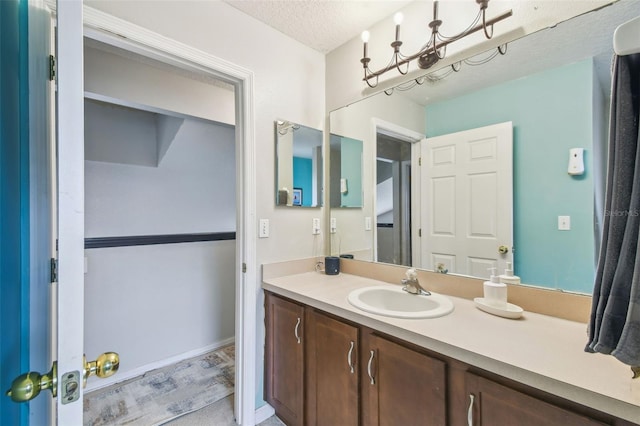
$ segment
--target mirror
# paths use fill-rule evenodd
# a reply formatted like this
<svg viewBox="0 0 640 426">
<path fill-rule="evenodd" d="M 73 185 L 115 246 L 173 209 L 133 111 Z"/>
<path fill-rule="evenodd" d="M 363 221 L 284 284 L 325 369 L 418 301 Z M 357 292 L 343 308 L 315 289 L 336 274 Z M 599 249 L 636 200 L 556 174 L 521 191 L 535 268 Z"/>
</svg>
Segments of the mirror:
<svg viewBox="0 0 640 426">
<path fill-rule="evenodd" d="M 469 66 L 471 62 L 482 62 L 494 53 L 488 52 L 461 64 L 459 73 L 447 68 L 434 71 L 417 86 L 405 91 L 407 85 L 396 88 L 391 96 L 381 93 L 330 113 L 331 132 L 363 140 L 363 212 L 343 213 L 338 223 L 338 236 L 331 237 L 331 254 L 355 253 L 356 259 L 371 261 L 382 260 L 377 244 L 381 241 L 376 212 L 376 134 L 384 133 L 412 143 L 412 165 L 414 178 L 420 153 L 420 135 L 432 137 L 507 121 L 513 121 L 513 196 L 514 274 L 521 277 L 522 283 L 576 292 L 591 293 L 598 245 L 594 230 L 599 228 L 600 218 L 594 215 L 594 193 L 603 192 L 606 163 L 606 148 L 613 32 L 618 25 L 640 14 L 640 2 L 618 2 L 593 12 L 588 13 L 509 43 L 506 55 L 498 55 L 480 66 Z M 420 185 L 413 177 L 411 191 L 411 265 L 420 267 L 419 233 L 420 215 Z M 569 148 L 585 148 L 585 174 L 580 176 L 568 175 Z M 570 230 L 558 230 L 558 216 L 570 216 Z M 371 231 L 366 230 L 367 217 L 374 221 Z M 340 222 L 355 224 L 352 228 L 341 227 Z"/>
<path fill-rule="evenodd" d="M 322 207 L 323 191 L 323 166 L 322 145 L 323 135 L 322 131 L 284 120 L 276 120 L 274 124 L 276 144 L 276 205 L 292 207 Z"/>
<path fill-rule="evenodd" d="M 363 204 L 362 175 L 362 166 L 363 144 L 361 140 L 340 136 L 332 133 L 330 136 L 330 169 L 329 173 L 330 179 L 330 208 L 348 208 L 350 207 L 361 208 Z"/>
</svg>

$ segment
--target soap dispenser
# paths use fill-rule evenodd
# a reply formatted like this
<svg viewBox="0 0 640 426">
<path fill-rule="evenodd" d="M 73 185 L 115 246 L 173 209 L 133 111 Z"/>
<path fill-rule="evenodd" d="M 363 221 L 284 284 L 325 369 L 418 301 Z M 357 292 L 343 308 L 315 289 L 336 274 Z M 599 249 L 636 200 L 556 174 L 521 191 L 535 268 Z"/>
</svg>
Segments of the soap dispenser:
<svg viewBox="0 0 640 426">
<path fill-rule="evenodd" d="M 501 283 L 510 284 L 521 284 L 521 282 L 520 277 L 516 276 L 513 274 L 512 263 L 510 262 L 506 262 L 506 267 L 503 274 L 499 276 L 499 280 Z"/>
<path fill-rule="evenodd" d="M 502 308 L 506 308 L 507 304 L 507 285 L 500 282 L 498 277 L 495 274 L 497 268 L 493 267 L 488 269 L 491 273 L 489 280 L 484 282 L 483 285 L 484 296 L 485 302 L 496 307 Z"/>
</svg>

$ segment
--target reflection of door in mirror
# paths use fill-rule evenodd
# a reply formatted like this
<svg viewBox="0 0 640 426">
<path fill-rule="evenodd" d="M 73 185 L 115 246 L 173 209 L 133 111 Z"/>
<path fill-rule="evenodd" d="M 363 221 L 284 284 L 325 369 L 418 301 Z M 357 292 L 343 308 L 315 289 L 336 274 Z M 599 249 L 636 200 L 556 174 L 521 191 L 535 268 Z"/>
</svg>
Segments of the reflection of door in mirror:
<svg viewBox="0 0 640 426">
<path fill-rule="evenodd" d="M 411 171 L 411 143 L 378 133 L 376 140 L 376 221 L 377 261 L 401 265 L 411 266 L 411 187 L 410 183 Z"/>
<path fill-rule="evenodd" d="M 506 262 L 513 262 L 511 248 L 513 243 L 512 220 L 513 181 L 512 174 L 513 151 L 512 146 L 513 133 L 512 122 L 508 122 L 425 139 L 422 143 L 422 152 L 425 159 L 421 169 L 422 173 L 421 220 L 423 230 L 421 267 L 433 270 L 487 278 L 491 267 L 501 272 L 507 267 Z M 510 249 L 507 253 L 499 252 L 500 245 Z"/>
</svg>

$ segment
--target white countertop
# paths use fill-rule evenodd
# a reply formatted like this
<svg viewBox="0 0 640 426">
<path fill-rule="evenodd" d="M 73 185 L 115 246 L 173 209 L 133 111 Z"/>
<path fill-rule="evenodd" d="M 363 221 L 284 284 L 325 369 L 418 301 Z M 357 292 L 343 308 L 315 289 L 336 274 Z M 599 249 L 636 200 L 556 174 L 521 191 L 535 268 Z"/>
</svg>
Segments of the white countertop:
<svg viewBox="0 0 640 426">
<path fill-rule="evenodd" d="M 450 357 L 570 400 L 636 423 L 640 423 L 640 379 L 632 380 L 630 368 L 608 355 L 585 353 L 584 348 L 588 339 L 585 324 L 524 311 L 523 318 L 514 320 L 491 315 L 476 308 L 473 301 L 449 296 L 454 304 L 454 311 L 447 316 L 429 319 L 399 319 L 366 313 L 352 306 L 347 300 L 348 293 L 355 289 L 375 285 L 391 285 L 384 282 L 342 273 L 334 276 L 313 272 L 266 279 L 262 282 L 264 289 L 372 328 Z"/>
</svg>

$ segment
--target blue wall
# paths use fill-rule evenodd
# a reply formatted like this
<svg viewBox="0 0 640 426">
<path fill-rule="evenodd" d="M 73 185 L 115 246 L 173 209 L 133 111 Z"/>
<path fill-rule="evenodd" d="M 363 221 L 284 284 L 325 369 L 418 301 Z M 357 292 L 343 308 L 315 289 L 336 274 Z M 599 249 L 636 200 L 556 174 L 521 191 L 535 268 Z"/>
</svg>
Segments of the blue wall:
<svg viewBox="0 0 640 426">
<path fill-rule="evenodd" d="M 350 207 L 363 207 L 362 168 L 363 145 L 362 141 L 345 137 L 342 137 L 341 144 L 341 177 L 347 180 L 347 193 L 341 195 L 341 206 Z"/>
<path fill-rule="evenodd" d="M 310 159 L 298 157 L 293 157 L 293 184 L 294 188 L 301 188 L 303 193 L 302 206 L 312 206 L 312 160 Z"/>
<path fill-rule="evenodd" d="M 0 56 L 2 63 L 0 70 L 0 283 L 0 388 L 3 392 L 0 398 L 0 425 L 21 425 L 27 423 L 29 404 L 16 404 L 4 395 L 14 378 L 29 370 L 29 184 L 28 176 L 29 156 L 28 95 L 27 2 L 16 0 L 0 1 Z"/>
<path fill-rule="evenodd" d="M 590 293 L 593 287 L 594 272 L 593 201 L 594 196 L 592 172 L 593 120 L 593 65 L 590 59 L 491 87 L 463 96 L 426 107 L 427 137 L 435 136 L 503 122 L 512 121 L 514 128 L 514 157 L 513 162 L 514 178 L 514 266 L 516 275 L 521 277 L 523 283 Z M 585 175 L 574 178 L 567 173 L 569 149 L 575 147 L 585 147 Z M 560 214 L 571 216 L 571 231 L 557 231 L 557 218 Z"/>
</svg>

